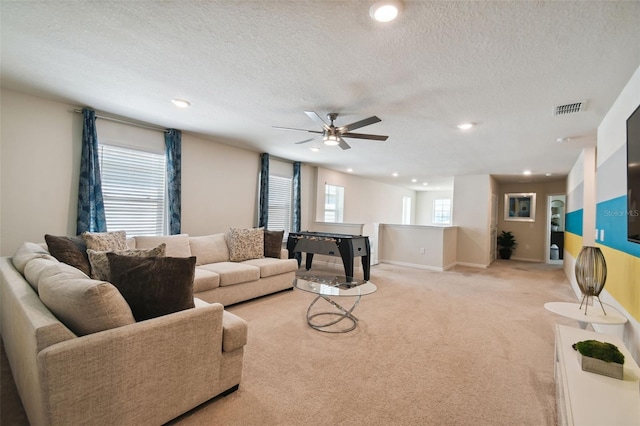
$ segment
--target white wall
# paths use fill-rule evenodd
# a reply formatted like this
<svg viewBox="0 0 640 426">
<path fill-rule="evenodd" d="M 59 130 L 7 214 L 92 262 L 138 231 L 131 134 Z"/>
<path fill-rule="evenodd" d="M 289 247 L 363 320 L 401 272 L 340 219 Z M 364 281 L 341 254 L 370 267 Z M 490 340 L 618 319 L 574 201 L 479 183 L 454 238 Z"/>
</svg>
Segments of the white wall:
<svg viewBox="0 0 640 426">
<path fill-rule="evenodd" d="M 415 191 L 405 189 L 391 185 L 387 185 L 348 174 L 322 168 L 317 169 L 316 216 L 317 221 L 324 221 L 324 185 L 328 184 L 344 187 L 344 223 L 368 224 L 373 223 L 385 223 L 402 224 L 402 196 L 408 196 L 412 198 L 412 206 L 415 206 Z"/>
<path fill-rule="evenodd" d="M 433 219 L 434 201 L 437 199 L 450 199 L 453 206 L 453 200 L 454 194 L 452 189 L 447 191 L 418 191 L 416 194 L 416 208 L 415 206 L 416 214 L 414 224 L 428 226 L 433 225 Z"/>
</svg>

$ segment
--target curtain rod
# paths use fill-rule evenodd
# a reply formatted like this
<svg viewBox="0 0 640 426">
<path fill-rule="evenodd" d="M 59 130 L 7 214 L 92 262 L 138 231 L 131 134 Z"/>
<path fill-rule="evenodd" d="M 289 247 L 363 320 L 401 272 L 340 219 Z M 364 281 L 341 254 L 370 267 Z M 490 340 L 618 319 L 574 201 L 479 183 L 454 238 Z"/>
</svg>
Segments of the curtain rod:
<svg viewBox="0 0 640 426">
<path fill-rule="evenodd" d="M 159 126 L 156 126 L 139 123 L 123 119 L 120 119 L 112 117 L 104 116 L 96 114 L 95 116 L 96 118 L 115 122 L 152 130 L 161 131 L 167 134 L 168 130 Z M 74 113 L 83 113 L 83 110 L 79 109 L 74 109 Z"/>
</svg>

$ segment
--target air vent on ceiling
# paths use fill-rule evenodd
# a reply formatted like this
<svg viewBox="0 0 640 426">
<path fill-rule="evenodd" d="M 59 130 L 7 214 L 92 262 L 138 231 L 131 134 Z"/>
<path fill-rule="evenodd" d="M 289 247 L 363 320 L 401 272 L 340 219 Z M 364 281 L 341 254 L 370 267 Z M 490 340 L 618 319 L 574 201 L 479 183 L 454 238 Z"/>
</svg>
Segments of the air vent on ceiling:
<svg viewBox="0 0 640 426">
<path fill-rule="evenodd" d="M 556 106 L 554 109 L 554 116 L 571 114 L 581 112 L 584 108 L 585 102 L 582 101 L 578 102 Z"/>
</svg>

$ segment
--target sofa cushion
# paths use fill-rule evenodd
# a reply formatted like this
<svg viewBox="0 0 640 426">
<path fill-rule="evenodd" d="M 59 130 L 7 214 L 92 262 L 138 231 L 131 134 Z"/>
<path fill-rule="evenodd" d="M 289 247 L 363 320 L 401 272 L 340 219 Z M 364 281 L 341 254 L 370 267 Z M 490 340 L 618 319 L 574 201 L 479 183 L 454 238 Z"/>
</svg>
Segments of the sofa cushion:
<svg viewBox="0 0 640 426">
<path fill-rule="evenodd" d="M 38 284 L 41 278 L 43 272 L 50 266 L 55 265 L 61 263 L 55 259 L 37 258 L 29 261 L 26 265 L 24 269 L 24 276 L 26 280 L 37 293 L 38 291 Z"/>
<path fill-rule="evenodd" d="M 227 239 L 230 261 L 237 262 L 251 259 L 255 259 L 264 257 L 264 232 L 263 228 L 230 228 Z"/>
<path fill-rule="evenodd" d="M 243 263 L 227 262 L 219 262 L 214 264 L 202 265 L 199 268 L 217 273 L 220 277 L 219 287 L 259 280 L 260 276 L 260 268 L 256 266 Z"/>
<path fill-rule="evenodd" d="M 179 257 L 135 257 L 119 255 L 114 253 L 107 253 L 110 267 L 111 281 L 118 289 L 129 304 L 136 320 L 140 321 L 165 315 L 194 307 L 193 292 L 193 285 L 196 257 L 183 258 Z"/>
<path fill-rule="evenodd" d="M 135 236 L 135 245 L 136 249 L 148 249 L 156 247 L 162 243 L 166 243 L 165 256 L 170 257 L 191 257 L 191 252 L 189 242 L 189 234 L 175 234 L 177 235 L 161 236 Z"/>
<path fill-rule="evenodd" d="M 86 231 L 81 234 L 86 244 L 87 248 L 97 251 L 120 250 L 128 249 L 126 241 L 126 231 L 102 232 L 86 232 Z"/>
<path fill-rule="evenodd" d="M 207 236 L 189 237 L 190 249 L 192 255 L 197 257 L 196 266 L 200 265 L 219 262 L 230 261 L 229 252 L 226 241 L 225 234 L 221 233 Z"/>
<path fill-rule="evenodd" d="M 135 323 L 130 307 L 117 289 L 110 283 L 91 279 L 74 267 L 61 263 L 47 267 L 42 273 L 38 286 L 40 299 L 59 320 L 63 323 L 74 333 L 79 336 L 93 333 Z"/>
<path fill-rule="evenodd" d="M 281 274 L 298 270 L 297 259 L 284 259 L 264 258 L 262 259 L 254 259 L 241 262 L 244 264 L 248 264 L 259 267 L 260 271 L 260 277 L 263 278 Z"/>
<path fill-rule="evenodd" d="M 87 249 L 88 256 L 91 264 L 91 278 L 106 281 L 110 281 L 110 271 L 109 262 L 107 257 L 107 253 L 112 252 L 121 255 L 137 257 L 165 256 L 165 244 L 163 243 L 157 247 L 150 249 L 134 249 L 105 251 L 96 251 L 89 249 Z"/>
<path fill-rule="evenodd" d="M 205 291 L 211 290 L 219 287 L 220 281 L 220 275 L 214 272 L 204 269 L 201 267 L 196 267 L 194 275 L 194 283 L 193 288 L 194 294 Z"/>
<path fill-rule="evenodd" d="M 37 258 L 43 258 L 47 259 L 56 260 L 53 256 L 48 253 L 44 248 L 37 244 L 29 242 L 25 242 L 20 246 L 12 257 L 12 262 L 14 266 L 20 273 L 24 275 L 24 270 L 27 263 L 31 260 Z"/>
<path fill-rule="evenodd" d="M 264 256 L 274 258 L 280 258 L 281 255 L 283 239 L 284 235 L 284 231 L 271 231 L 264 229 Z"/>
<path fill-rule="evenodd" d="M 87 253 L 87 247 L 84 238 L 80 236 L 57 236 L 46 234 L 45 239 L 49 253 L 61 262 L 68 264 L 77 268 L 87 275 L 91 275 L 91 267 Z"/>
</svg>

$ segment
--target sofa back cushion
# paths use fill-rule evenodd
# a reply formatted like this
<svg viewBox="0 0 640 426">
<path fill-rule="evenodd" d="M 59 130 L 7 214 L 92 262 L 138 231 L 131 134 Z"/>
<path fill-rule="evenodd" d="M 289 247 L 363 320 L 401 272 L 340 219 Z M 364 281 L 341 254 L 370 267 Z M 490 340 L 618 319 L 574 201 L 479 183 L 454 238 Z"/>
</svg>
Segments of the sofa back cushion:
<svg viewBox="0 0 640 426">
<path fill-rule="evenodd" d="M 212 235 L 205 236 L 189 237 L 189 239 L 191 254 L 197 258 L 196 263 L 197 266 L 213 263 L 222 262 L 227 262 L 230 260 L 229 256 L 229 252 L 226 240 L 225 234 L 221 233 Z"/>
<path fill-rule="evenodd" d="M 166 243 L 165 256 L 170 257 L 191 257 L 191 252 L 189 242 L 189 234 L 176 234 L 178 235 L 162 236 L 135 236 L 135 249 L 150 249 L 156 247 L 162 243 Z"/>
<path fill-rule="evenodd" d="M 54 315 L 74 333 L 79 336 L 85 335 L 135 323 L 133 315 L 129 306 L 118 290 L 110 283 L 91 279 L 74 267 L 61 263 L 46 268 L 40 275 L 38 286 L 40 299 Z"/>
<path fill-rule="evenodd" d="M 26 265 L 24 269 L 24 277 L 26 280 L 37 293 L 38 291 L 38 284 L 41 278 L 42 273 L 50 266 L 59 264 L 60 262 L 54 259 L 40 258 L 36 258 L 29 261 Z"/>
<path fill-rule="evenodd" d="M 12 258 L 12 262 L 15 268 L 23 275 L 25 267 L 30 260 L 37 258 L 41 258 L 53 260 L 57 260 L 52 256 L 43 247 L 37 244 L 29 242 L 25 242 L 19 247 L 15 253 Z"/>
</svg>

